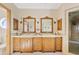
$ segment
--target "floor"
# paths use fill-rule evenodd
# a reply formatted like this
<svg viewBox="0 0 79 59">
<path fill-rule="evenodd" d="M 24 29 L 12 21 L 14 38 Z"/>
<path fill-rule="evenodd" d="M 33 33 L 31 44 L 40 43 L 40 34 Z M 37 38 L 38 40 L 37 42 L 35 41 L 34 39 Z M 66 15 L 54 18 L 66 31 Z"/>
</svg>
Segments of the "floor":
<svg viewBox="0 0 79 59">
<path fill-rule="evenodd" d="M 69 44 L 69 51 L 72 53 L 79 55 L 79 42 L 77 41 L 70 41 Z"/>
<path fill-rule="evenodd" d="M 49 52 L 45 53 L 40 52 L 28 53 L 21 53 L 17 52 L 12 54 L 13 55 L 65 55 L 61 52 L 57 52 L 53 53 L 54 52 L 50 53 Z"/>
</svg>

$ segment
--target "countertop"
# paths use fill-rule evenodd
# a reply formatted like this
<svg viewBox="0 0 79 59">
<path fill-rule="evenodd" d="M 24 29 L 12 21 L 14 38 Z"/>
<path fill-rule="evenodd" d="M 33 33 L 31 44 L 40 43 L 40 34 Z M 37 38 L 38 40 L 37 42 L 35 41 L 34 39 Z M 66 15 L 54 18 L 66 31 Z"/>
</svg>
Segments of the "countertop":
<svg viewBox="0 0 79 59">
<path fill-rule="evenodd" d="M 45 33 L 39 33 L 41 34 L 35 33 L 25 33 L 27 34 L 15 35 L 10 36 L 13 37 L 24 37 L 22 38 L 27 37 L 25 38 L 30 37 L 28 38 L 37 37 L 62 37 L 62 35 L 57 34 Z"/>
</svg>

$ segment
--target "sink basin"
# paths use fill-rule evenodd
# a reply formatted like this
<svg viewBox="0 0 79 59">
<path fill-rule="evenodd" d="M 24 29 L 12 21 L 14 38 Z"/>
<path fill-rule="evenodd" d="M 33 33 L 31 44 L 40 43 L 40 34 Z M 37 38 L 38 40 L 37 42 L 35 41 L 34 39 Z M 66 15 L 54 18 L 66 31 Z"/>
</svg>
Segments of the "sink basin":
<svg viewBox="0 0 79 59">
<path fill-rule="evenodd" d="M 33 34 L 36 35 L 41 35 L 43 34 L 37 33 Z"/>
</svg>

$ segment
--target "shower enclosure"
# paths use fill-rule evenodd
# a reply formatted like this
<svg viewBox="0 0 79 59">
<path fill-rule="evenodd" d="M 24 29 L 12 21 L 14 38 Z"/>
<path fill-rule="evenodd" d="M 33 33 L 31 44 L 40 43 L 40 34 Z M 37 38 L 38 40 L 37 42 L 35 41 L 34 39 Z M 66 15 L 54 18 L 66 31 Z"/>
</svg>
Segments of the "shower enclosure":
<svg viewBox="0 0 79 59">
<path fill-rule="evenodd" d="M 69 15 L 69 36 L 70 34 L 69 39 L 69 52 L 75 54 L 79 54 L 79 11 L 74 11 L 76 12 L 70 12 Z"/>
</svg>

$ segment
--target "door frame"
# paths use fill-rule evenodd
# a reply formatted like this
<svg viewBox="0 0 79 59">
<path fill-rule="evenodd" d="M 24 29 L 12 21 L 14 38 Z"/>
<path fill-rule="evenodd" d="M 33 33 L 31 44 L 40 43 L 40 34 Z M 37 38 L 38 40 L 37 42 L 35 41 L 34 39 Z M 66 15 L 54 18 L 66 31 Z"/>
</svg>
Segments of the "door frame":
<svg viewBox="0 0 79 59">
<path fill-rule="evenodd" d="M 10 25 L 11 21 L 10 23 L 11 19 L 11 10 L 3 4 L 1 3 L 0 2 L 0 6 L 5 10 L 7 11 L 5 13 L 7 22 L 6 35 L 6 54 L 11 54 L 11 30 Z"/>
<path fill-rule="evenodd" d="M 66 25 L 66 35 L 67 47 L 67 51 L 70 55 L 71 54 L 73 53 L 69 52 L 69 12 L 74 12 L 79 10 L 79 6 L 75 6 L 77 7 L 73 7 L 71 8 L 66 10 L 65 13 Z"/>
</svg>

